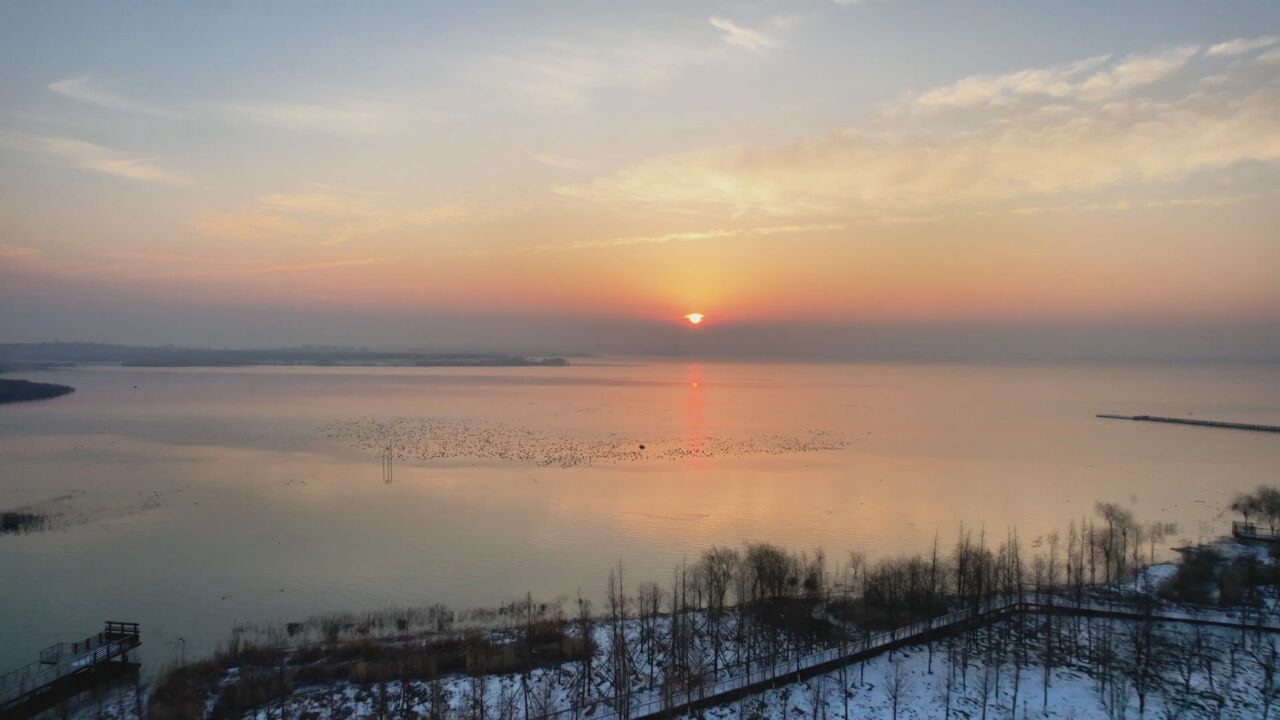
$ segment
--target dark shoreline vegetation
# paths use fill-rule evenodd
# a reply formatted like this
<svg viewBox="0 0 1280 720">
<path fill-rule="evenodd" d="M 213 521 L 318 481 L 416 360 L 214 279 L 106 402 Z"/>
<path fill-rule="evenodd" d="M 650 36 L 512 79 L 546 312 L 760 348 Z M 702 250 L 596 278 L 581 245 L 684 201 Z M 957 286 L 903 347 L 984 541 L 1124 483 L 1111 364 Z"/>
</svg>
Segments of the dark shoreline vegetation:
<svg viewBox="0 0 1280 720">
<path fill-rule="evenodd" d="M 0 512 L 0 535 L 9 534 L 20 534 L 45 530 L 50 527 L 52 520 L 47 514 L 20 509 L 9 511 Z"/>
<path fill-rule="evenodd" d="M 16 343 L 0 344 L 0 367 L 42 367 L 72 363 L 112 363 L 130 367 L 228 367 L 251 366 L 364 366 L 419 367 L 560 367 L 569 365 L 563 357 L 530 357 L 512 354 L 480 352 L 468 353 L 445 353 L 420 351 L 386 352 L 362 348 L 305 346 L 298 348 L 264 349 L 226 349 L 186 348 L 170 346 L 148 347 L 86 343 Z"/>
<path fill-rule="evenodd" d="M 1232 558 L 1208 548 L 1178 548 L 1183 560 L 1165 580 L 1152 571 L 1158 546 L 1177 531 L 1167 523 L 1138 521 L 1126 507 L 1099 502 L 1095 516 L 1072 522 L 1066 533 L 1037 538 L 1029 554 L 1015 530 L 997 543 L 985 533 L 963 528 L 949 553 L 935 539 L 931 554 L 871 560 L 861 551 L 834 560 L 822 550 L 794 552 L 766 543 L 711 548 L 674 569 L 669 586 L 648 582 L 628 588 L 621 563 L 608 574 L 603 613 L 581 594 L 540 603 L 529 596 L 492 610 L 453 611 L 443 606 L 364 613 L 331 614 L 281 626 L 241 627 L 213 657 L 165 668 L 153 684 L 147 709 L 150 719 L 243 717 L 247 712 L 306 717 L 320 709 L 330 717 L 425 715 L 429 717 L 497 718 L 540 717 L 574 708 L 583 716 L 628 705 L 642 687 L 694 693 L 704 682 L 830 648 L 849 648 L 880 633 L 1023 592 L 1070 602 L 1104 602 L 1151 609 L 1210 605 L 1223 616 L 1260 617 L 1278 597 L 1280 547 L 1240 546 Z M 979 681 L 977 667 L 985 662 L 982 715 L 987 713 L 991 663 L 996 666 L 995 703 L 1003 695 L 999 667 L 1017 668 L 1011 691 L 1015 709 L 1024 670 L 1038 677 L 1021 691 L 1035 704 L 1048 703 L 1054 668 L 1082 672 L 1097 681 L 1104 703 L 1146 702 L 1154 694 L 1193 712 L 1247 702 L 1270 708 L 1270 694 L 1246 697 L 1234 693 L 1238 651 L 1255 660 L 1270 682 L 1280 668 L 1275 648 L 1241 631 L 1232 644 L 1229 675 L 1223 647 L 1196 628 L 1194 638 L 1150 620 L 1116 628 L 1114 620 L 1049 615 L 1005 620 L 927 643 L 929 673 L 945 662 L 948 718 L 953 692 Z M 844 688 L 855 673 L 865 672 L 865 662 L 836 669 Z M 1191 692 L 1193 673 L 1207 673 L 1211 690 Z M 317 707 L 294 693 L 325 689 Z M 847 719 L 851 692 L 843 694 Z"/>
<path fill-rule="evenodd" d="M 25 380 L 6 379 L 0 378 L 0 404 L 22 402 L 28 402 L 56 398 L 76 391 L 73 387 L 58 384 L 34 382 Z"/>
</svg>

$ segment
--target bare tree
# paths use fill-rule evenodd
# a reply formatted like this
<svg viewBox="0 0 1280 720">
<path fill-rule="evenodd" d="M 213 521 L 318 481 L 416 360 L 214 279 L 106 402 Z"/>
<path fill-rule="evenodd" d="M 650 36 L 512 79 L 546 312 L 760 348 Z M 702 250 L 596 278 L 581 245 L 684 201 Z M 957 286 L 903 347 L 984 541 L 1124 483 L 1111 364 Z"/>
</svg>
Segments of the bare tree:
<svg viewBox="0 0 1280 720">
<path fill-rule="evenodd" d="M 1149 524 L 1146 528 L 1144 533 L 1149 545 L 1149 565 L 1155 565 L 1155 559 L 1156 545 L 1162 542 L 1167 538 L 1177 533 L 1178 527 L 1176 523 L 1169 523 L 1156 521 Z"/>
<path fill-rule="evenodd" d="M 737 551 L 729 548 L 713 547 L 703 553 L 700 564 L 706 587 L 712 645 L 714 672 L 719 672 L 722 659 L 721 625 L 726 605 L 726 600 L 735 575 L 739 570 L 741 559 Z"/>
<path fill-rule="evenodd" d="M 1148 695 L 1157 679 L 1157 637 L 1154 631 L 1154 622 L 1151 615 L 1152 608 L 1148 606 L 1145 617 L 1139 621 L 1129 624 L 1127 635 L 1129 640 L 1129 658 L 1125 666 L 1129 681 L 1137 696 L 1139 704 L 1139 716 L 1144 716 Z"/>
<path fill-rule="evenodd" d="M 989 703 L 989 699 L 992 691 L 992 670 L 991 653 L 988 652 L 987 660 L 984 664 L 979 694 L 981 706 L 981 720 L 986 720 Z"/>
<path fill-rule="evenodd" d="M 495 716 L 496 720 L 515 720 L 517 713 L 517 694 L 515 688 L 504 680 L 501 685 L 495 709 Z"/>
<path fill-rule="evenodd" d="M 947 659 L 947 670 L 944 674 L 944 679 L 942 684 L 937 688 L 938 700 L 944 709 L 943 720 L 949 720 L 951 712 L 952 697 L 955 685 L 954 671 L 952 667 L 951 657 L 953 653 L 949 634 L 948 638 Z"/>
<path fill-rule="evenodd" d="M 630 710 L 631 666 L 626 628 L 626 622 L 628 617 L 627 600 L 623 583 L 623 565 L 619 562 L 616 572 L 611 568 L 608 580 L 607 592 L 610 626 L 610 645 L 607 659 L 615 709 L 620 716 L 628 718 Z"/>
<path fill-rule="evenodd" d="M 886 693 L 890 699 L 892 711 L 892 720 L 897 720 L 901 701 L 908 690 L 908 677 L 900 657 L 893 661 L 890 672 L 886 679 Z"/>
<path fill-rule="evenodd" d="M 820 675 L 811 679 L 807 684 L 808 698 L 812 713 L 813 720 L 825 720 L 827 716 L 826 709 L 826 701 L 828 690 L 824 676 Z"/>
<path fill-rule="evenodd" d="M 939 559 L 938 535 L 935 530 L 930 557 L 928 584 L 928 588 L 926 596 L 927 607 L 926 612 L 928 617 L 934 616 L 936 606 L 940 604 L 940 597 L 942 590 L 943 579 Z M 927 670 L 929 674 L 933 674 L 933 642 L 927 643 L 928 651 Z"/>
<path fill-rule="evenodd" d="M 482 672 L 472 674 L 468 684 L 468 691 L 469 717 L 473 720 L 485 720 L 487 707 L 487 676 Z"/>
<path fill-rule="evenodd" d="M 1280 522 L 1280 488 L 1265 486 L 1260 486 L 1254 495 L 1256 509 L 1259 515 L 1268 522 L 1270 534 L 1275 535 Z"/>
<path fill-rule="evenodd" d="M 643 583 L 638 587 L 636 602 L 636 614 L 640 625 L 639 652 L 644 657 L 650 685 L 655 684 L 658 661 L 658 631 L 657 626 L 661 608 L 662 591 L 658 583 Z"/>
<path fill-rule="evenodd" d="M 1232 501 L 1229 506 L 1232 511 L 1240 513 L 1243 517 L 1245 526 L 1249 524 L 1249 515 L 1257 513 L 1260 509 L 1260 504 L 1258 498 L 1251 494 L 1238 494 Z"/>
<path fill-rule="evenodd" d="M 1114 503 L 1100 503 L 1096 505 L 1097 512 L 1106 524 L 1106 528 L 1098 534 L 1096 539 L 1100 544 L 1106 562 L 1106 582 L 1119 582 L 1123 575 L 1130 536 L 1135 526 L 1132 512 Z"/>
<path fill-rule="evenodd" d="M 1263 682 L 1258 685 L 1258 690 L 1263 707 L 1263 720 L 1267 720 L 1270 716 L 1270 711 L 1278 689 L 1276 681 L 1277 669 L 1277 648 L 1275 639 L 1269 639 L 1264 646 L 1260 641 L 1253 651 L 1253 658 L 1263 676 Z"/>
<path fill-rule="evenodd" d="M 594 639 L 595 629 L 594 621 L 591 612 L 591 600 L 582 597 L 580 590 L 576 602 L 577 615 L 576 617 L 577 633 L 582 646 L 576 686 L 577 703 L 579 707 L 585 707 L 594 699 L 592 694 L 593 682 L 595 647 Z"/>
</svg>

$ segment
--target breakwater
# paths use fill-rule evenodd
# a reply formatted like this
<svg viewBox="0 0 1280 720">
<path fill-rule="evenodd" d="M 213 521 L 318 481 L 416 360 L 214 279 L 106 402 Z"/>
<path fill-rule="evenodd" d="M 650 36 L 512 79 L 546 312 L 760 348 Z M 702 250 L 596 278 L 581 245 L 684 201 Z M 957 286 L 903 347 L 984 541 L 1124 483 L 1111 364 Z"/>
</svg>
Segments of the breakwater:
<svg viewBox="0 0 1280 720">
<path fill-rule="evenodd" d="M 1260 424 L 1188 419 L 1145 415 L 1134 416 L 1111 414 L 1098 414 L 1099 418 L 1154 422 L 1242 430 L 1280 433 L 1280 426 Z"/>
</svg>

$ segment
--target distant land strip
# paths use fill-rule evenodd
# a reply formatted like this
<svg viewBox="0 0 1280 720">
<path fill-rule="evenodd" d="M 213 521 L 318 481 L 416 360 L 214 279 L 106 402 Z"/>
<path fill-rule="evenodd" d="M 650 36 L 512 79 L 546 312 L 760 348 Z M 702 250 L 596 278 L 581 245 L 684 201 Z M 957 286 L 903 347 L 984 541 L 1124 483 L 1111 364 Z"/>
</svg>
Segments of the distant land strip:
<svg viewBox="0 0 1280 720">
<path fill-rule="evenodd" d="M 1207 420 L 1198 420 L 1145 415 L 1132 416 L 1113 414 L 1098 414 L 1099 418 L 1139 421 L 1167 423 L 1208 427 L 1254 431 L 1280 433 L 1280 426 L 1260 424 L 1230 422 Z"/>
<path fill-rule="evenodd" d="M 0 343 L 0 372 L 7 370 L 64 367 L 80 363 L 107 363 L 133 367 L 200 367 L 271 366 L 371 366 L 416 367 L 558 367 L 569 365 L 563 357 L 529 357 L 525 355 L 485 352 L 381 351 L 363 348 L 311 346 L 274 349 L 233 349 L 187 348 L 173 346 L 145 347 L 102 344 L 53 342 L 49 343 Z"/>
<path fill-rule="evenodd" d="M 74 392 L 74 388 L 64 385 L 34 382 L 23 380 L 0 379 L 0 404 L 33 401 L 49 399 Z"/>
</svg>

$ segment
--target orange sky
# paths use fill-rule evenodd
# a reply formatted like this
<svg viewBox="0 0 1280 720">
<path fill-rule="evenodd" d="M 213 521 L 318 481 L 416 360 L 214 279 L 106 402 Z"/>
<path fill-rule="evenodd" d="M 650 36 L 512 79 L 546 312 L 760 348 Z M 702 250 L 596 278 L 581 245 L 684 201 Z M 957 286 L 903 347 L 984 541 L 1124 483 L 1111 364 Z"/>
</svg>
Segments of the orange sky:
<svg viewBox="0 0 1280 720">
<path fill-rule="evenodd" d="M 461 12 L 444 31 L 430 8 L 389 8 L 345 19 L 348 44 L 327 41 L 312 17 L 262 16 L 262 35 L 241 33 L 221 15 L 197 8 L 156 13 L 154 33 L 113 54 L 118 38 L 85 17 L 6 7 L 3 18 L 30 35 L 0 51 L 0 61 L 22 59 L 20 77 L 0 92 L 0 299 L 15 309 L 0 326 L 0 340 L 84 334 L 191 343 L 207 334 L 235 344 L 309 340 L 415 344 L 411 333 L 367 332 L 359 317 L 445 317 L 438 341 L 503 343 L 505 337 L 448 333 L 475 320 L 572 324 L 576 319 L 679 328 L 686 312 L 706 312 L 709 326 L 938 324 L 1151 326 L 1280 323 L 1280 213 L 1280 38 L 1251 31 L 1277 18 L 1275 8 L 1169 10 L 1168 27 L 1123 34 L 1110 12 L 1140 14 L 1141 8 L 1037 11 L 963 41 L 948 35 L 948 6 L 923 19 L 898 7 L 764 4 L 726 14 L 683 4 L 621 17 L 606 9 L 527 11 L 497 19 Z M 331 339 L 196 323 L 199 316 L 229 317 L 246 309 L 280 319 L 311 311 L 308 328 L 330 328 Z M 1047 34 L 1061 42 L 1036 44 L 1009 39 Z M 182 40 L 193 24 L 205 28 L 200 43 Z M 878 63 L 858 62 L 857 50 L 882 53 Z M 271 27 L 296 31 L 270 43 Z"/>
</svg>

